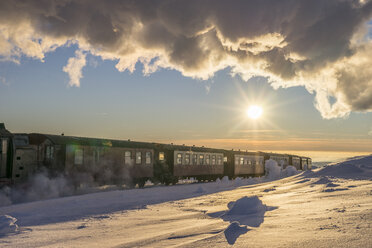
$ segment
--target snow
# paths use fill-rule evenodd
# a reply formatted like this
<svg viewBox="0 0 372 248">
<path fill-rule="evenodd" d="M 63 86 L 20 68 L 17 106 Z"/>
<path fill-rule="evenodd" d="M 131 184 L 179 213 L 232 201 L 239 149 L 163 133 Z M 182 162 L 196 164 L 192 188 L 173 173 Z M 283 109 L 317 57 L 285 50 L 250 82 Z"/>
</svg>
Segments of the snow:
<svg viewBox="0 0 372 248">
<path fill-rule="evenodd" d="M 0 237 L 14 233 L 18 231 L 18 225 L 14 223 L 18 220 L 17 219 L 8 215 L 3 215 L 1 216 L 0 217 Z"/>
<path fill-rule="evenodd" d="M 232 202 L 228 204 L 229 210 L 224 214 L 227 215 L 248 215 L 252 214 L 259 215 L 264 215 L 264 214 L 267 209 L 266 205 L 262 204 L 262 202 L 257 196 L 253 196 L 249 197 L 246 196 L 234 202 Z"/>
<path fill-rule="evenodd" d="M 284 171 L 271 160 L 267 165 L 268 172 L 266 177 L 229 180 L 224 178 L 215 182 L 201 183 L 185 180 L 183 184 L 171 186 L 155 186 L 148 183 L 144 189 L 114 190 L 97 192 L 88 194 L 59 197 L 68 185 L 61 180 L 41 180 L 36 188 L 41 191 L 51 183 L 58 184 L 41 197 L 55 197 L 51 199 L 28 202 L 0 207 L 0 247 L 206 247 L 279 247 L 372 247 L 370 236 L 372 229 L 372 156 L 354 158 L 313 171 L 299 173 L 288 166 Z M 4 189 L 0 201 L 7 201 L 13 189 Z M 36 189 L 28 189 L 26 193 Z"/>
</svg>

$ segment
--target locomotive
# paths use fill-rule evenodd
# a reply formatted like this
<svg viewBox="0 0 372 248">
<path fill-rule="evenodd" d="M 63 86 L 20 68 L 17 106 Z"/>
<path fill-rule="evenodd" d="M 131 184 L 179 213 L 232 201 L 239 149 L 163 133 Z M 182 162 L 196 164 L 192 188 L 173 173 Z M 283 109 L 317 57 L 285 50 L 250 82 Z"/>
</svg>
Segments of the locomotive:
<svg viewBox="0 0 372 248">
<path fill-rule="evenodd" d="M 125 185 L 129 187 L 137 185 L 142 188 L 147 180 L 167 185 L 177 183 L 179 179 L 190 178 L 195 178 L 199 181 L 209 181 L 226 176 L 230 178 L 257 176 L 265 175 L 265 160 L 274 159 L 283 169 L 292 164 L 297 170 L 311 170 L 311 158 L 286 154 L 246 151 L 240 151 L 202 147 L 144 142 L 139 142 L 128 140 L 101 139 L 36 133 L 11 133 L 5 127 L 4 123 L 0 123 L 0 185 L 9 184 L 17 184 L 26 181 L 29 176 L 42 168 L 46 168 L 50 176 L 64 175 L 72 181 L 77 187 L 82 183 Z"/>
</svg>

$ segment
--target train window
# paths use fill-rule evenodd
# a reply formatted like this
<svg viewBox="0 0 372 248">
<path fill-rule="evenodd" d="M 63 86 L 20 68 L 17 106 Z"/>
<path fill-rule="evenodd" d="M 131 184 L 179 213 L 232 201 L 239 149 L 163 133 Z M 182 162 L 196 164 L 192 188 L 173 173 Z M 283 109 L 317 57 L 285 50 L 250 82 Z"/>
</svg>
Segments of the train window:
<svg viewBox="0 0 372 248">
<path fill-rule="evenodd" d="M 50 146 L 46 146 L 45 149 L 45 159 L 49 159 L 50 153 Z"/>
<path fill-rule="evenodd" d="M 179 153 L 178 152 L 176 161 L 178 165 L 182 164 L 182 155 L 183 154 Z"/>
<path fill-rule="evenodd" d="M 222 164 L 222 156 L 218 155 L 220 156 L 217 156 L 217 164 L 220 165 Z"/>
<path fill-rule="evenodd" d="M 193 154 L 192 157 L 192 164 L 195 165 L 197 164 L 197 154 Z"/>
<path fill-rule="evenodd" d="M 223 161 L 226 162 L 228 161 L 227 157 L 225 156 Z"/>
<path fill-rule="evenodd" d="M 217 156 L 213 155 L 212 156 L 211 164 L 214 165 L 216 164 L 216 157 Z"/>
<path fill-rule="evenodd" d="M 54 147 L 49 145 L 47 146 L 46 147 L 46 151 L 45 158 L 49 160 L 53 159 L 54 153 Z"/>
<path fill-rule="evenodd" d="M 146 152 L 146 159 L 145 163 L 147 164 L 151 164 L 151 152 Z"/>
<path fill-rule="evenodd" d="M 164 153 L 165 152 L 159 152 L 159 161 L 164 161 L 165 158 Z"/>
<path fill-rule="evenodd" d="M 2 153 L 5 154 L 7 153 L 8 141 L 7 139 L 3 139 L 2 142 Z"/>
<path fill-rule="evenodd" d="M 250 160 L 248 160 L 248 165 L 252 165 L 252 161 Z"/>
<path fill-rule="evenodd" d="M 97 148 L 95 151 L 94 149 L 94 160 L 96 163 L 99 162 L 100 158 L 100 152 Z"/>
<path fill-rule="evenodd" d="M 237 155 L 235 158 L 235 165 L 239 165 L 239 159 L 240 159 Z"/>
<path fill-rule="evenodd" d="M 202 165 L 204 164 L 204 155 L 200 154 L 199 157 L 199 164 Z"/>
<path fill-rule="evenodd" d="M 210 155 L 206 155 L 205 161 L 206 163 L 205 164 L 209 165 L 210 163 Z"/>
<path fill-rule="evenodd" d="M 83 163 L 83 150 L 81 149 L 76 149 L 75 151 L 74 164 L 77 165 L 82 165 Z"/>
<path fill-rule="evenodd" d="M 246 157 L 244 160 L 244 165 L 247 165 L 248 163 L 248 159 Z"/>
<path fill-rule="evenodd" d="M 260 165 L 259 161 L 256 161 L 256 165 Z"/>
<path fill-rule="evenodd" d="M 131 163 L 131 151 L 125 151 L 124 163 L 127 165 L 130 165 Z"/>
<path fill-rule="evenodd" d="M 244 163 L 244 158 L 242 156 L 240 159 L 240 165 L 243 165 Z"/>
<path fill-rule="evenodd" d="M 186 153 L 188 154 L 185 154 L 185 164 L 188 165 L 190 164 L 190 154 Z"/>
<path fill-rule="evenodd" d="M 140 152 L 136 152 L 136 164 L 141 164 L 142 162 L 142 153 Z"/>
</svg>

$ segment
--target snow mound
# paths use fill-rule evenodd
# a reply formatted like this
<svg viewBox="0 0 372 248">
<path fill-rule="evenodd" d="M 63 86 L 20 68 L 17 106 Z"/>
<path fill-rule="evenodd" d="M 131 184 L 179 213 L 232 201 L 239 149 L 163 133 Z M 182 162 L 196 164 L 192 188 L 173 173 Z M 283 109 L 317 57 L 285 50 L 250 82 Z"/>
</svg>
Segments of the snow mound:
<svg viewBox="0 0 372 248">
<path fill-rule="evenodd" d="M 236 187 L 243 186 L 245 184 L 242 178 L 238 177 L 234 180 L 234 184 Z"/>
<path fill-rule="evenodd" d="M 18 225 L 14 223 L 18 220 L 17 219 L 11 216 L 7 215 L 3 215 L 1 216 L 0 217 L 0 237 L 3 236 L 13 233 L 17 232 L 18 230 Z"/>
<path fill-rule="evenodd" d="M 314 173 L 314 175 L 319 176 L 329 176 L 338 178 L 353 179 L 372 179 L 372 155 L 368 156 L 362 157 L 355 157 L 339 163 L 330 165 Z"/>
<path fill-rule="evenodd" d="M 223 184 L 227 184 L 231 182 L 230 181 L 228 177 L 229 176 L 224 176 L 221 181 Z"/>
<path fill-rule="evenodd" d="M 248 197 L 246 196 L 234 202 L 230 202 L 228 205 L 229 210 L 224 214 L 226 215 L 248 215 L 253 214 L 260 215 L 264 214 L 267 210 L 267 206 L 256 196 Z"/>
</svg>

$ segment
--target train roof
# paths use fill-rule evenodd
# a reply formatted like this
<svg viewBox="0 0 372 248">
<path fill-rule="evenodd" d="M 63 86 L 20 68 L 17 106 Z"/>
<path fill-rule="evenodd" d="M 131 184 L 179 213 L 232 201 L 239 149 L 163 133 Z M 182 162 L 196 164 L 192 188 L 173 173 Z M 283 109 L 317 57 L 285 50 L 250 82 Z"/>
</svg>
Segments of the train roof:
<svg viewBox="0 0 372 248">
<path fill-rule="evenodd" d="M 43 142 L 48 139 L 55 145 L 72 145 L 95 146 L 100 146 L 105 147 L 103 146 L 118 147 L 132 147 L 153 148 L 153 143 L 133 141 L 127 140 L 128 141 L 109 139 L 102 139 L 96 138 L 80 137 L 72 136 L 56 135 L 46 134 L 34 133 L 29 134 L 30 140 L 30 144 L 39 144 Z"/>
</svg>

